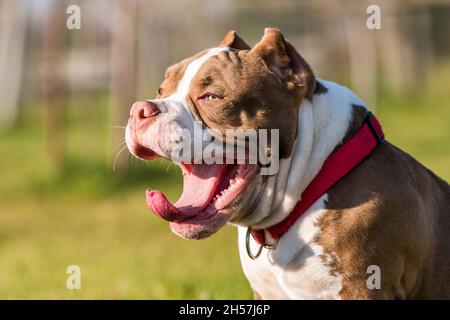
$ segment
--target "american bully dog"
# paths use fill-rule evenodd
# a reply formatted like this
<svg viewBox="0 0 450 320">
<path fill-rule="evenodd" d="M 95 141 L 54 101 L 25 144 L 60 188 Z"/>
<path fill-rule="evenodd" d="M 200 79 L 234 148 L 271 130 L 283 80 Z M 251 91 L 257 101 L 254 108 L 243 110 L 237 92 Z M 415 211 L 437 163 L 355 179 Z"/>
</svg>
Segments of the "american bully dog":
<svg viewBox="0 0 450 320">
<path fill-rule="evenodd" d="M 380 125 L 361 100 L 350 90 L 338 84 L 317 78 L 308 64 L 277 28 L 267 28 L 260 42 L 252 48 L 231 30 L 218 47 L 203 51 L 168 68 L 155 100 L 138 101 L 132 106 L 126 132 L 126 141 L 132 154 L 147 161 L 159 156 L 173 161 L 181 167 L 184 179 L 183 192 L 179 200 L 172 205 L 160 191 L 146 191 L 147 204 L 158 216 L 169 221 L 172 232 L 186 239 L 201 239 L 212 235 L 228 222 L 238 226 L 240 256 L 244 272 L 257 298 L 268 299 L 395 299 L 450 298 L 450 186 L 407 154 L 386 141 Z M 235 163 L 225 154 L 226 163 L 212 163 L 206 159 L 194 161 L 204 149 L 202 144 L 183 160 L 174 157 L 188 142 L 194 144 L 212 130 L 223 137 L 228 129 L 278 130 L 278 144 L 267 144 L 266 154 L 278 154 L 279 164 L 275 173 L 260 174 L 268 166 L 260 163 Z M 205 134 L 196 137 L 195 130 Z"/>
</svg>

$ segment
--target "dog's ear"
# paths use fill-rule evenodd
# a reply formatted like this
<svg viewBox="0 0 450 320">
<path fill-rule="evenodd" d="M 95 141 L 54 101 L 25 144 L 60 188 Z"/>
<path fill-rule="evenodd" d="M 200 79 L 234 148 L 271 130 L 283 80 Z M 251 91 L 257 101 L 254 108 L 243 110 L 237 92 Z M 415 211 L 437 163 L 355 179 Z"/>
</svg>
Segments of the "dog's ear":
<svg viewBox="0 0 450 320">
<path fill-rule="evenodd" d="M 256 44 L 250 52 L 250 54 L 256 55 L 262 58 L 269 69 L 275 73 L 279 78 L 288 83 L 289 88 L 295 89 L 300 87 L 300 91 L 304 97 L 311 99 L 314 93 L 316 84 L 315 77 L 310 67 L 296 50 L 284 37 L 280 30 L 275 28 L 266 28 L 264 35 L 258 44 Z"/>
<path fill-rule="evenodd" d="M 241 38 L 237 35 L 236 31 L 232 30 L 227 33 L 225 37 L 220 44 L 219 47 L 229 47 L 233 49 L 242 50 L 250 50 L 250 46 Z"/>
</svg>

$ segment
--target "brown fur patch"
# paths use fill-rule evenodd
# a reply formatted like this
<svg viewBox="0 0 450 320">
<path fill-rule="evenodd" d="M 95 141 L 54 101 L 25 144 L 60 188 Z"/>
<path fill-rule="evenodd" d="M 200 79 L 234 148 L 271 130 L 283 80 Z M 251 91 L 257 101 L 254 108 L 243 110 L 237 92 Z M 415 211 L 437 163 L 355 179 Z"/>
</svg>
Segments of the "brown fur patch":
<svg viewBox="0 0 450 320">
<path fill-rule="evenodd" d="M 341 297 L 345 299 L 359 299 L 382 298 L 396 299 L 409 298 L 450 298 L 450 270 L 449 266 L 450 246 L 447 235 L 450 228 L 450 188 L 448 184 L 437 177 L 411 157 L 385 141 L 376 147 L 370 156 L 328 191 L 327 213 L 319 221 L 320 233 L 316 241 L 324 247 L 326 253 L 337 256 L 331 264 L 333 271 L 343 275 L 343 286 Z M 378 265 L 381 269 L 381 290 L 368 289 L 366 283 L 368 277 L 367 270 L 369 265 Z M 345 140 L 354 135 L 361 126 L 366 110 L 354 106 L 354 119 Z"/>
<path fill-rule="evenodd" d="M 177 87 L 183 76 L 188 65 L 195 60 L 199 58 L 208 52 L 205 50 L 189 58 L 185 59 L 180 62 L 173 65 L 169 67 L 166 71 L 164 80 L 158 89 L 158 94 L 157 98 L 162 98 L 166 97 L 170 95 L 176 91 Z M 242 39 L 238 35 L 234 30 L 230 30 L 226 35 L 222 41 L 219 45 L 219 47 L 229 47 L 236 50 L 249 50 L 250 46 Z"/>
<path fill-rule="evenodd" d="M 278 129 L 280 138 L 279 146 L 281 158 L 290 156 L 297 132 L 298 118 L 298 108 L 303 98 L 310 95 L 309 91 L 314 91 L 316 88 L 314 75 L 307 64 L 296 51 L 284 38 L 278 29 L 266 29 L 265 35 L 257 45 L 251 50 L 223 51 L 207 60 L 201 67 L 192 81 L 188 100 L 194 111 L 208 127 L 216 129 L 224 133 L 226 129 Z M 239 47 L 245 47 L 235 34 L 231 32 L 224 41 L 226 45 L 240 43 Z M 208 101 L 202 99 L 207 94 L 211 94 L 218 98 Z M 318 85 L 318 92 L 323 92 L 327 89 Z"/>
<path fill-rule="evenodd" d="M 179 83 L 183 77 L 187 67 L 192 62 L 207 53 L 207 50 L 205 50 L 189 58 L 183 60 L 167 68 L 164 79 L 158 89 L 157 99 L 161 99 L 171 95 L 175 92 L 177 88 Z"/>
<path fill-rule="evenodd" d="M 189 97 L 193 107 L 198 113 L 203 122 L 209 127 L 217 129 L 224 133 L 226 129 L 262 129 L 280 129 L 280 155 L 284 157 L 290 154 L 295 137 L 298 107 L 301 101 L 299 97 L 294 95 L 285 83 L 281 82 L 266 66 L 263 61 L 244 51 L 233 51 L 229 52 L 222 52 L 206 61 L 192 81 Z M 206 102 L 200 98 L 208 93 L 214 94 L 220 98 Z M 207 78 L 213 81 L 203 81 Z"/>
<path fill-rule="evenodd" d="M 206 126 L 219 130 L 224 133 L 226 129 L 278 129 L 280 138 L 279 149 L 281 158 L 290 156 L 297 132 L 298 118 L 298 108 L 303 98 L 311 98 L 313 92 L 318 94 L 326 92 L 326 88 L 316 82 L 312 71 L 304 59 L 300 56 L 292 45 L 285 40 L 279 29 L 267 28 L 261 41 L 252 49 L 233 31 L 229 32 L 221 43 L 222 47 L 232 47 L 231 51 L 223 51 L 205 61 L 192 80 L 190 90 L 186 99 L 193 114 L 203 121 Z M 158 98 L 163 98 L 172 94 L 176 89 L 189 63 L 206 53 L 205 51 L 168 68 L 164 81 L 160 86 Z M 206 101 L 202 98 L 207 94 L 212 94 L 219 99 Z"/>
</svg>

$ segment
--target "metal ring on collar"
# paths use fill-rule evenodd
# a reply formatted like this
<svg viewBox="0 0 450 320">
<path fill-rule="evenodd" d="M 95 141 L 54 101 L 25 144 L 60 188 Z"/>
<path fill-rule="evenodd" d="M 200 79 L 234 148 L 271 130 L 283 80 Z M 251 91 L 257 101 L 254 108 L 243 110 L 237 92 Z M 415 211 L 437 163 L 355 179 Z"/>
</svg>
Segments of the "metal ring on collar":
<svg viewBox="0 0 450 320">
<path fill-rule="evenodd" d="M 252 231 L 251 227 L 248 227 L 246 235 L 246 250 L 249 257 L 253 260 L 254 260 L 259 257 L 262 251 L 263 247 L 263 245 L 259 245 L 259 247 L 256 253 L 257 254 L 253 254 L 251 250 L 250 245 L 251 231 Z"/>
</svg>

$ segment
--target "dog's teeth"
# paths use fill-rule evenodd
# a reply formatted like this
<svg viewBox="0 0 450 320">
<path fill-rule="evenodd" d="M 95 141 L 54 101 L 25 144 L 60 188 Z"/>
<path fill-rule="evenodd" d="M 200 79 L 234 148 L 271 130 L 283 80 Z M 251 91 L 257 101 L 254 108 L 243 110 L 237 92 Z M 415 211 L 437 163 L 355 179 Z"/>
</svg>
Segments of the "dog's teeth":
<svg viewBox="0 0 450 320">
<path fill-rule="evenodd" d="M 230 185 L 234 185 L 232 184 L 236 183 L 236 178 L 235 180 L 234 178 L 230 180 Z"/>
</svg>

